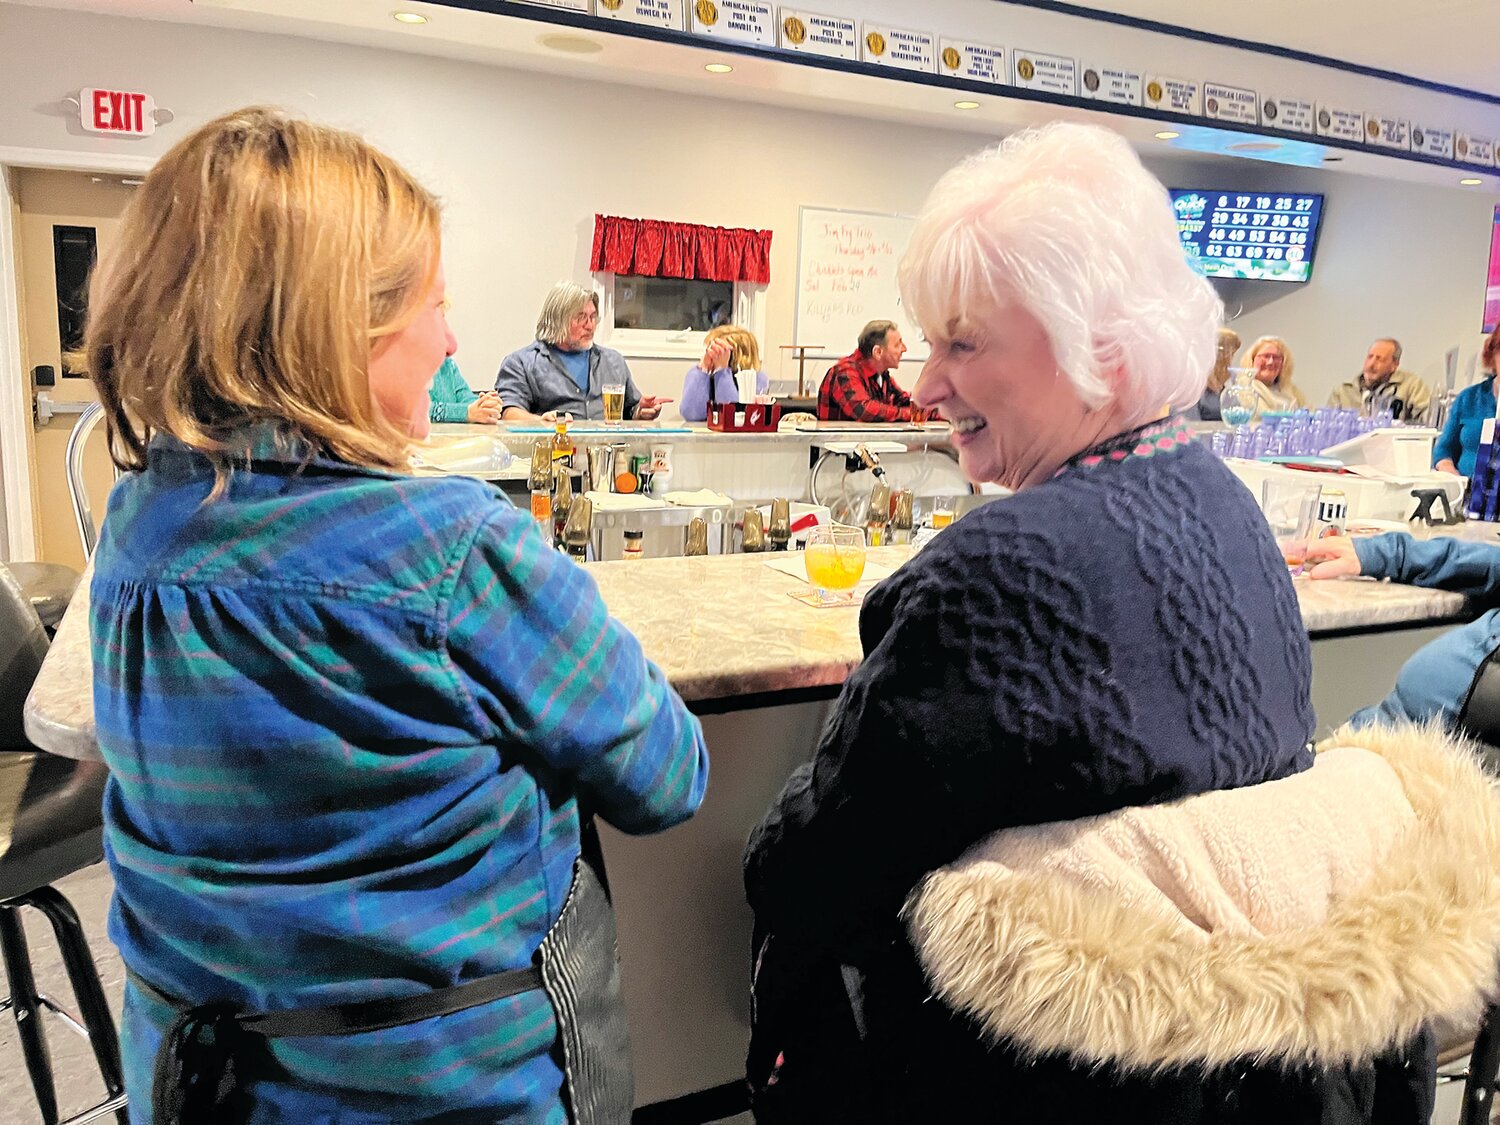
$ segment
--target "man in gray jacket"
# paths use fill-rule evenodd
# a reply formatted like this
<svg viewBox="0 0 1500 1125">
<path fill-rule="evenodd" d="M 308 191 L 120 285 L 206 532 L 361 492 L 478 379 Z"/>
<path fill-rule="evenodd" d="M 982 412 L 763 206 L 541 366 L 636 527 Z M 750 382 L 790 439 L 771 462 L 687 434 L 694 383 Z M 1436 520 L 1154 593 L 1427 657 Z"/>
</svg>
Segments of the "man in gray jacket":
<svg viewBox="0 0 1500 1125">
<path fill-rule="evenodd" d="M 670 398 L 643 397 L 634 383 L 624 357 L 618 351 L 592 343 L 599 317 L 597 296 L 592 290 L 565 280 L 551 287 L 537 323 L 537 340 L 504 358 L 494 386 L 504 404 L 503 420 L 513 422 L 548 422 L 565 412 L 577 419 L 604 419 L 603 388 L 608 385 L 624 386 L 624 417 L 645 420 L 654 419 Z"/>
</svg>

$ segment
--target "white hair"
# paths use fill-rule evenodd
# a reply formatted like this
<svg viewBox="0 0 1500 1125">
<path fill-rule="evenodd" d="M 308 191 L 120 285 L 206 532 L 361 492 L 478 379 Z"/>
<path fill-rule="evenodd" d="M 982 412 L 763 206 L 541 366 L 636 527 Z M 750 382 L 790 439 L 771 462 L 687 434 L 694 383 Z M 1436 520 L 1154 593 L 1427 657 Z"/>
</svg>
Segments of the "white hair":
<svg viewBox="0 0 1500 1125">
<path fill-rule="evenodd" d="M 988 313 L 1014 304 L 1034 315 L 1048 335 L 1058 364 L 1088 406 L 1096 408 L 1113 399 L 1128 426 L 1146 421 L 1167 406 L 1180 407 L 1197 402 L 1213 359 L 1222 305 L 1209 283 L 1188 265 L 1168 195 L 1121 136 L 1102 128 L 1066 122 L 1020 132 L 956 165 L 941 178 L 926 201 L 899 269 L 900 290 L 908 311 L 929 335 L 950 335 L 952 321 L 981 328 Z"/>
</svg>

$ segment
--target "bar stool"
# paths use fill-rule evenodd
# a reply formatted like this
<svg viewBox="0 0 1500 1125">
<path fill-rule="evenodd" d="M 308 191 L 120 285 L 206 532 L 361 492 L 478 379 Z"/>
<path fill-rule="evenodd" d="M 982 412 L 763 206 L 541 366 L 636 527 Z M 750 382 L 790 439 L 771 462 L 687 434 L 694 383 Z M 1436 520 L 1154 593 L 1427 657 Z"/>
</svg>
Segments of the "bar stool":
<svg viewBox="0 0 1500 1125">
<path fill-rule="evenodd" d="M 97 540 L 98 532 L 86 486 L 84 471 L 84 456 L 88 440 L 97 424 L 104 419 L 103 405 L 93 401 L 79 416 L 69 436 L 66 448 L 67 481 L 85 558 L 92 556 Z M 117 466 L 113 474 L 114 480 L 118 480 L 121 474 Z"/>
<path fill-rule="evenodd" d="M 80 578 L 78 572 L 62 564 L 36 562 L 12 562 L 7 564 L 30 604 L 49 633 L 56 630 Z"/>
<path fill-rule="evenodd" d="M 52 1068 L 41 1013 L 49 1010 L 89 1040 L 106 1089 L 105 1101 L 69 1119 L 66 1125 L 79 1125 L 114 1111 L 121 1125 L 126 1123 L 123 1076 L 115 1027 L 77 913 L 51 883 L 102 859 L 102 799 L 107 770 L 102 763 L 73 761 L 39 752 L 27 743 L 22 726 L 23 705 L 49 646 L 42 624 L 7 567 L 0 563 L 0 953 L 11 993 L 0 1006 L 11 1011 L 44 1125 L 60 1125 Z M 37 990 L 20 914 L 23 906 L 39 910 L 52 926 L 80 1012 L 81 1022 Z"/>
</svg>

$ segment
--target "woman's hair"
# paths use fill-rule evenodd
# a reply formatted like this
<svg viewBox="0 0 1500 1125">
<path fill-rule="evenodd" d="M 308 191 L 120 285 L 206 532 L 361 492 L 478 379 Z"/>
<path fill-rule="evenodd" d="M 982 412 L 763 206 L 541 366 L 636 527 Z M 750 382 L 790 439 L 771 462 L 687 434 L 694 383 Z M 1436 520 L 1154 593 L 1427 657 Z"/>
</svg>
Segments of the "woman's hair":
<svg viewBox="0 0 1500 1125">
<path fill-rule="evenodd" d="M 761 358 L 758 344 L 754 335 L 749 330 L 733 325 L 724 325 L 711 329 L 705 336 L 705 346 L 718 340 L 722 339 L 728 342 L 732 350 L 730 362 L 732 371 L 759 371 L 761 364 Z"/>
<path fill-rule="evenodd" d="M 1294 368 L 1293 356 L 1285 341 L 1281 337 L 1267 335 L 1257 338 L 1242 354 L 1238 366 L 1253 369 L 1256 355 L 1268 345 L 1275 345 L 1281 352 L 1283 359 L 1282 371 L 1273 385 L 1279 388 L 1291 382 Z"/>
<path fill-rule="evenodd" d="M 597 312 L 599 304 L 597 294 L 589 288 L 570 281 L 560 281 L 552 286 L 545 299 L 537 322 L 536 339 L 553 346 L 558 346 L 564 343 L 568 337 L 571 320 L 587 306 L 592 304 Z"/>
<path fill-rule="evenodd" d="M 354 134 L 296 119 L 271 107 L 250 107 L 215 118 L 172 147 L 150 171 L 124 213 L 118 244 L 93 277 L 84 352 L 87 366 L 106 410 L 112 456 L 123 469 L 142 469 L 152 432 L 168 433 L 213 460 L 222 490 L 234 455 L 230 435 L 250 423 L 271 422 L 320 451 L 359 465 L 391 467 L 405 465 L 409 436 L 385 418 L 371 396 L 367 375 L 372 343 L 410 323 L 439 265 L 440 205 L 398 163 Z"/>
<path fill-rule="evenodd" d="M 1496 372 L 1497 355 L 1500 355 L 1500 325 L 1487 336 L 1482 348 L 1481 355 L 1481 368 L 1492 373 Z"/>
<path fill-rule="evenodd" d="M 1185 257 L 1168 195 L 1120 135 L 1098 127 L 1056 122 L 1043 128 L 1024 130 L 958 164 L 941 178 L 925 204 L 898 272 L 903 300 L 929 336 L 950 336 L 956 323 L 983 334 L 987 313 L 1010 304 L 1024 308 L 1044 326 L 1059 365 L 1090 408 L 1113 399 L 1129 425 L 1157 416 L 1163 405 L 1184 406 L 1199 400 L 1213 355 L 1213 333 L 1223 308 L 1207 281 L 1192 270 Z"/>
<path fill-rule="evenodd" d="M 1228 381 L 1230 368 L 1236 353 L 1241 345 L 1241 340 L 1237 333 L 1226 327 L 1220 327 L 1218 331 L 1214 364 L 1206 380 L 1206 386 L 1209 391 L 1221 392 Z"/>
</svg>

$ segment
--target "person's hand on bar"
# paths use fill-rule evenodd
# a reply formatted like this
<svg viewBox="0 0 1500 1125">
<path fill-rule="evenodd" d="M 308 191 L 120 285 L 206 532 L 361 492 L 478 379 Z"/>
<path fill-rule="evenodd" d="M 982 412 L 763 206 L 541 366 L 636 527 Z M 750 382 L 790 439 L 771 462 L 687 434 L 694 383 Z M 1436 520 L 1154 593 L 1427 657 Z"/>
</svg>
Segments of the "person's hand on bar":
<svg viewBox="0 0 1500 1125">
<path fill-rule="evenodd" d="M 1358 576 L 1362 573 L 1362 567 L 1352 540 L 1348 536 L 1338 535 L 1315 539 L 1309 544 L 1304 564 L 1313 564 L 1306 572 L 1313 580 Z"/>
</svg>

